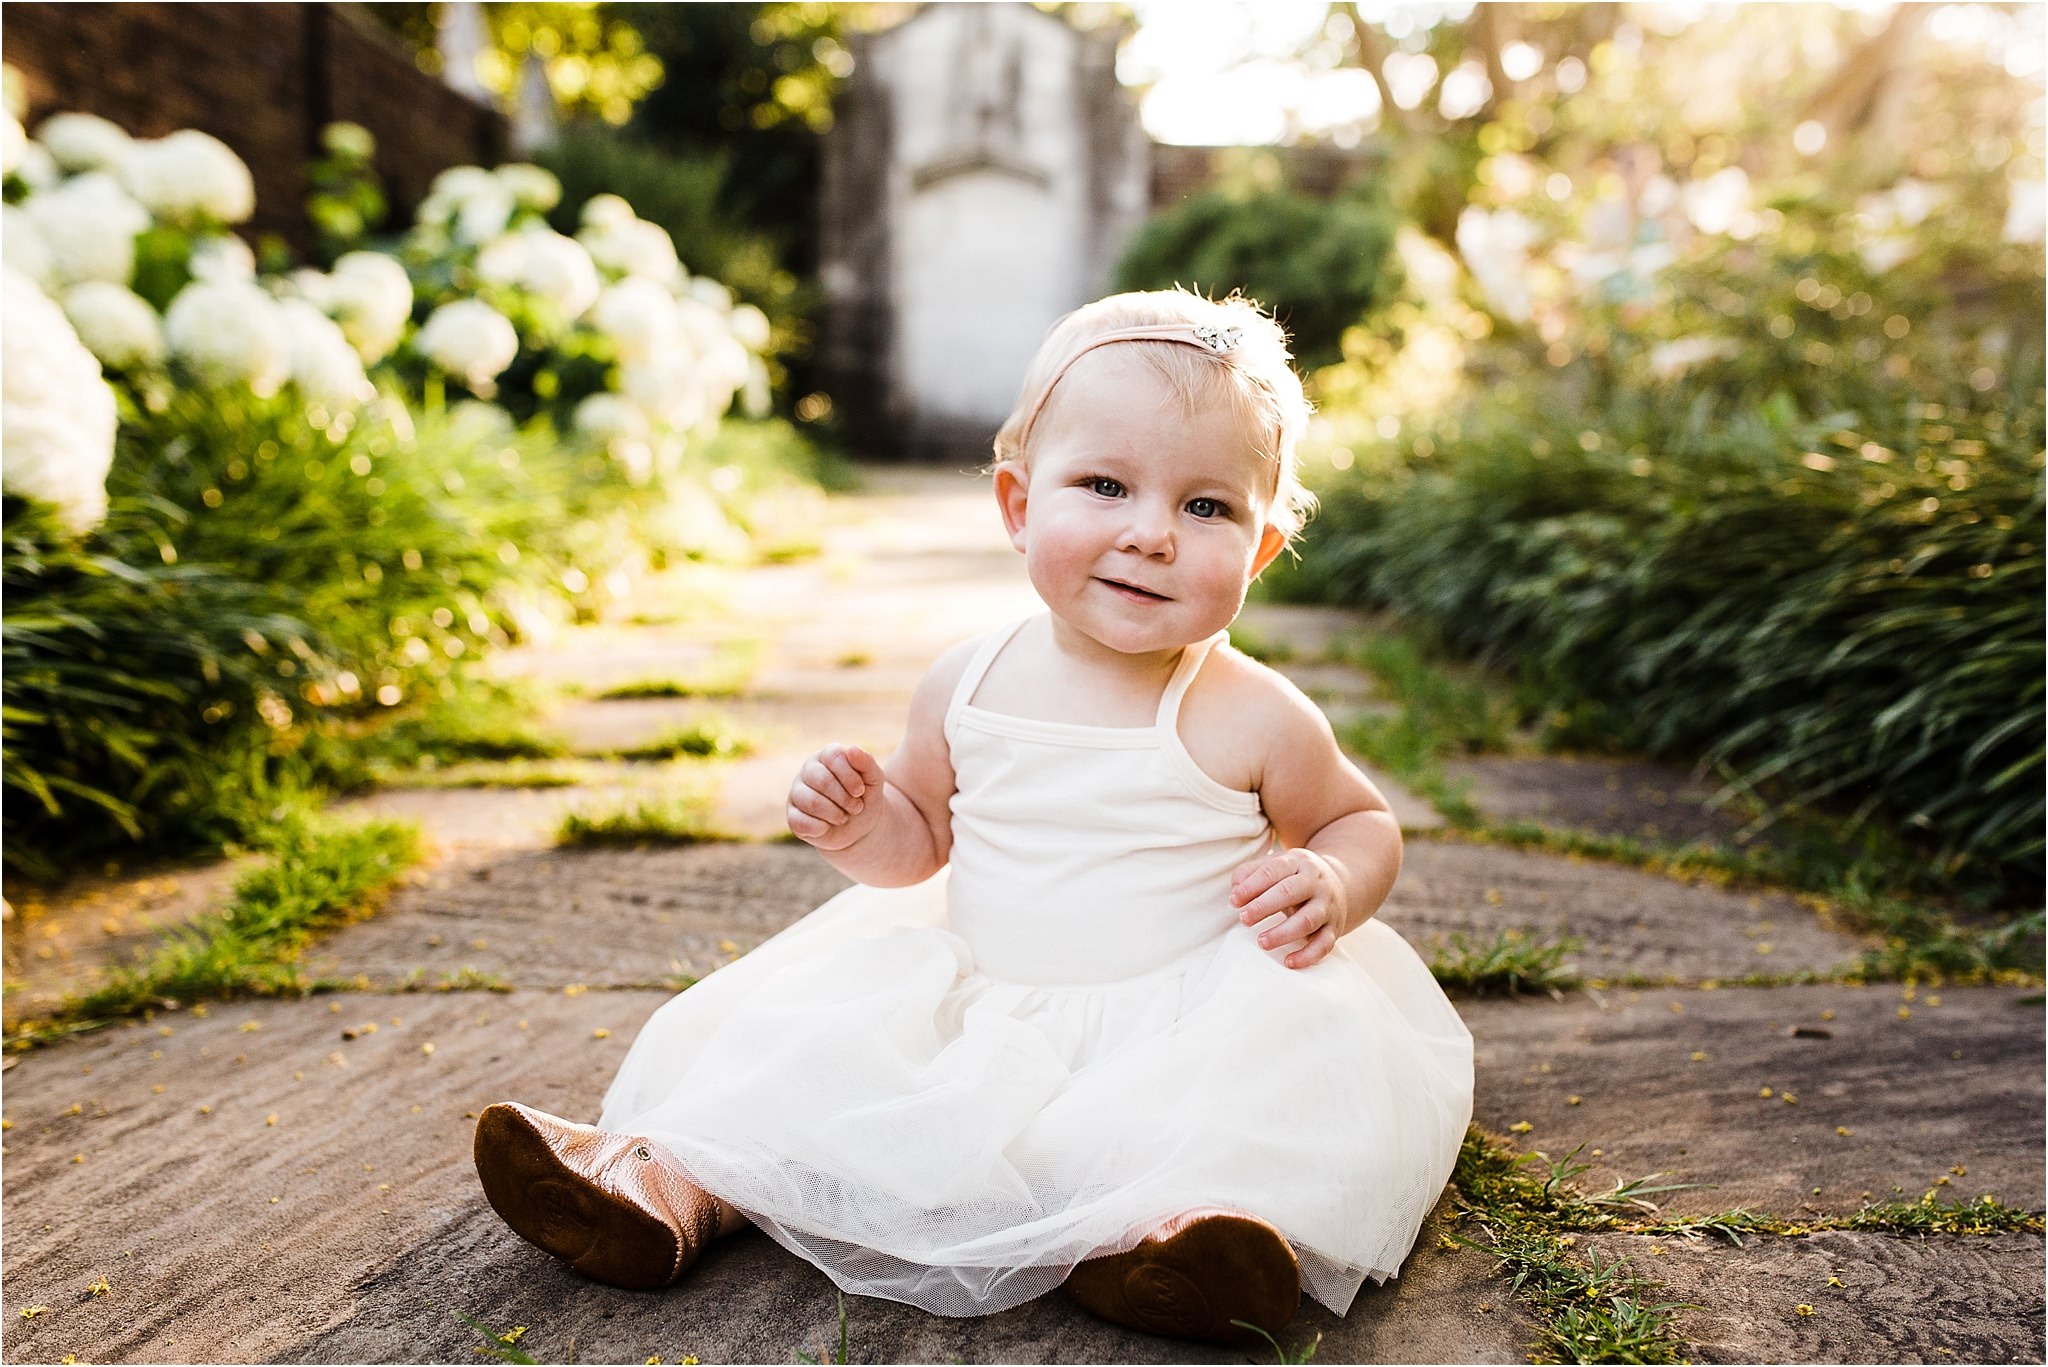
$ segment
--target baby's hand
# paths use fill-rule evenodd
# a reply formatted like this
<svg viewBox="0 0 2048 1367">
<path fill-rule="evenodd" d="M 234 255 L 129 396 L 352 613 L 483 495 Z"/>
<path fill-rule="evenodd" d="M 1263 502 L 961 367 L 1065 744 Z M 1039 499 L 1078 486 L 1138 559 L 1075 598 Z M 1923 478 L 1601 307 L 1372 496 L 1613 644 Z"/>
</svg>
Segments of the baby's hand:
<svg viewBox="0 0 2048 1367">
<path fill-rule="evenodd" d="M 1320 962 L 1333 948 L 1341 926 L 1340 907 L 1343 892 L 1335 872 L 1322 856 L 1305 848 L 1294 848 L 1244 864 L 1234 872 L 1230 899 L 1244 925 L 1253 925 L 1278 912 L 1287 916 L 1258 936 L 1261 949 L 1303 939 L 1305 943 L 1287 955 L 1284 961 L 1289 968 L 1305 968 Z"/>
<path fill-rule="evenodd" d="M 859 746 L 830 744 L 805 762 L 791 788 L 786 813 L 789 828 L 797 837 L 818 848 L 831 851 L 843 850 L 863 838 L 880 820 L 885 810 L 881 799 L 886 779 L 880 763 Z"/>
</svg>

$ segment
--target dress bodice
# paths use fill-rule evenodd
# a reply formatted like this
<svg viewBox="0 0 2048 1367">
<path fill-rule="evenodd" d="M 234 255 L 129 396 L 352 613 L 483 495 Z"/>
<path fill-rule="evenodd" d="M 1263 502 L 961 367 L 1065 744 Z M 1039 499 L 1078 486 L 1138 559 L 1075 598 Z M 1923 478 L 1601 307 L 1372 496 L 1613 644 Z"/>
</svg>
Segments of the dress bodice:
<svg viewBox="0 0 2048 1367">
<path fill-rule="evenodd" d="M 991 634 L 972 657 L 949 704 L 944 725 L 958 788 L 951 804 L 952 844 L 947 925 L 970 945 L 977 968 L 994 978 L 1045 985 L 1126 979 L 1176 964 L 1238 924 L 1227 897 L 1234 869 L 1267 850 L 1271 829 L 1256 793 L 1228 789 L 1199 768 L 1178 736 L 1178 713 L 1187 689 L 1224 632 L 1185 648 L 1150 727 L 1115 728 L 1047 721 L 988 711 L 971 702 L 981 680 L 1022 622 Z"/>
</svg>

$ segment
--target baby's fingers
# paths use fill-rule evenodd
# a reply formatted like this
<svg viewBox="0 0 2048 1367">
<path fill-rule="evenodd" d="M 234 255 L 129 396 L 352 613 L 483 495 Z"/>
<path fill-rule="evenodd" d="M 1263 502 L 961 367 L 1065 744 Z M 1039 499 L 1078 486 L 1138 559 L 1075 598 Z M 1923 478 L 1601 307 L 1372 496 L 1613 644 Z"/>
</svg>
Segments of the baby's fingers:
<svg viewBox="0 0 2048 1367">
<path fill-rule="evenodd" d="M 845 824 L 851 817 L 846 809 L 823 794 L 799 782 L 790 793 L 788 801 L 789 810 L 816 821 L 829 828 Z"/>
<path fill-rule="evenodd" d="M 1242 907 L 1294 871 L 1295 863 L 1289 856 L 1283 854 L 1263 857 L 1240 866 L 1233 874 L 1231 898 L 1233 904 Z"/>
<path fill-rule="evenodd" d="M 1247 891 L 1256 886 L 1256 882 L 1247 884 L 1232 896 L 1238 902 L 1240 919 L 1245 924 L 1254 924 L 1272 914 L 1290 910 L 1306 902 L 1315 892 L 1315 884 L 1312 876 L 1300 870 L 1290 870 L 1255 895 L 1247 898 Z"/>
<path fill-rule="evenodd" d="M 865 798 L 868 789 L 879 784 L 879 775 L 872 784 L 863 774 L 855 756 L 866 757 L 864 752 L 853 746 L 831 745 L 820 751 L 816 759 L 838 783 L 841 791 L 857 803 Z"/>
<path fill-rule="evenodd" d="M 1286 956 L 1284 963 L 1289 969 L 1300 969 L 1310 967 L 1323 960 L 1332 950 L 1336 941 L 1334 930 L 1326 925 L 1308 939 L 1306 943 Z"/>
<path fill-rule="evenodd" d="M 807 788 L 848 815 L 859 812 L 863 805 L 861 798 L 845 784 L 828 761 L 831 751 L 826 751 L 812 757 L 799 772 L 798 789 Z M 805 808 L 817 815 L 826 815 L 812 808 Z M 845 761 L 841 757 L 837 762 L 843 766 Z"/>
<path fill-rule="evenodd" d="M 886 783 L 886 774 L 880 762 L 871 754 L 861 747 L 849 744 L 845 749 L 845 755 L 855 772 L 869 789 L 879 789 Z"/>
</svg>

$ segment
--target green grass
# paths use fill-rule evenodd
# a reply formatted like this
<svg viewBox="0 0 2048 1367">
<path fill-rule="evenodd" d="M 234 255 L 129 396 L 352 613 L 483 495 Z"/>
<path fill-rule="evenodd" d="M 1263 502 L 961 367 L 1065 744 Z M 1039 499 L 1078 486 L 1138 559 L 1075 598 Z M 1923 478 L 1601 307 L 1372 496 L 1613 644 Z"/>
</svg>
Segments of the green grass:
<svg viewBox="0 0 2048 1367">
<path fill-rule="evenodd" d="M 759 641 L 733 642 L 723 647 L 712 661 L 700 668 L 684 675 L 656 677 L 630 681 L 605 688 L 594 695 L 601 699 L 708 697 L 728 698 L 741 695 L 751 681 L 758 666 L 761 650 Z"/>
<path fill-rule="evenodd" d="M 477 991 L 504 993 L 513 991 L 513 985 L 500 975 L 466 965 L 459 969 L 446 972 L 434 983 L 426 982 L 426 969 L 417 967 L 411 970 L 395 989 L 399 993 Z"/>
<path fill-rule="evenodd" d="M 1240 652 L 1260 662 L 1272 665 L 1288 662 L 1295 658 L 1295 651 L 1288 643 L 1266 637 L 1241 621 L 1232 624 L 1229 630 L 1229 643 Z"/>
<path fill-rule="evenodd" d="M 590 847 L 696 843 L 724 839 L 712 826 L 712 799 L 706 794 L 688 792 L 636 798 L 612 807 L 594 807 L 568 812 L 557 831 L 556 842 L 559 846 Z"/>
<path fill-rule="evenodd" d="M 378 769 L 381 785 L 396 788 L 442 789 L 475 788 L 510 789 L 544 789 L 575 786 L 590 781 L 592 774 L 583 767 L 527 760 L 460 762 L 447 766 L 423 761 L 419 766 L 406 769 Z"/>
<path fill-rule="evenodd" d="M 1266 1340 L 1276 1354 L 1276 1362 L 1284 1367 L 1307 1363 L 1312 1360 L 1320 1344 L 1322 1335 L 1318 1330 L 1308 1342 L 1292 1352 L 1284 1346 L 1271 1334 L 1261 1327 L 1244 1320 L 1232 1319 L 1231 1323 L 1257 1334 Z"/>
<path fill-rule="evenodd" d="M 473 1329 L 485 1341 L 474 1349 L 475 1352 L 501 1361 L 518 1364 L 536 1364 L 541 1361 L 517 1346 L 527 1331 L 527 1325 L 517 1325 L 501 1333 L 490 1329 L 474 1318 L 459 1311 L 452 1311 L 455 1316 Z M 574 1362 L 572 1338 L 569 1351 L 563 1361 Z"/>
<path fill-rule="evenodd" d="M 1688 1359 L 1674 1318 L 1687 1304 L 1655 1300 L 1657 1288 L 1620 1259 L 1604 1262 L 1590 1249 L 1581 1263 L 1576 1253 L 1579 1235 L 1594 1232 L 1641 1236 L 1718 1237 L 1737 1245 L 1756 1236 L 1795 1238 L 1837 1228 L 1900 1235 L 2042 1232 L 2043 1215 L 2002 1205 L 1992 1197 L 1940 1201 L 1932 1189 L 1918 1201 L 1867 1202 L 1853 1214 L 1790 1219 L 1742 1209 L 1675 1218 L 1662 1218 L 1652 1197 L 1699 1184 L 1654 1184 L 1657 1175 L 1618 1183 L 1608 1192 L 1588 1195 L 1575 1182 L 1591 1165 L 1577 1160 L 1583 1145 L 1555 1160 L 1474 1127 L 1468 1131 L 1454 1170 L 1452 1186 L 1459 1215 L 1476 1226 L 1479 1239 L 1453 1232 L 1446 1238 L 1494 1257 L 1544 1324 L 1530 1348 L 1533 1361 L 1670 1363 Z"/>
<path fill-rule="evenodd" d="M 1441 986 L 1477 995 L 1543 992 L 1555 996 L 1580 985 L 1583 980 L 1575 967 L 1564 961 L 1582 945 L 1570 936 L 1553 941 L 1532 939 L 1521 930 L 1507 927 L 1488 940 L 1474 940 L 1454 931 L 1435 953 L 1429 967 Z"/>
<path fill-rule="evenodd" d="M 389 890 L 419 857 L 419 832 L 409 823 L 378 821 L 347 827 L 293 820 L 274 840 L 272 859 L 238 879 L 227 907 L 200 917 L 146 958 L 111 969 L 105 981 L 87 993 L 66 998 L 49 1018 L 23 1023 L 9 1040 L 9 1048 L 22 1048 L 91 1029 L 165 1005 L 244 996 L 304 995 L 309 990 L 296 961 L 317 934 L 373 913 Z"/>
<path fill-rule="evenodd" d="M 713 715 L 668 726 L 655 737 L 635 745 L 607 752 L 605 757 L 623 760 L 667 760 L 685 756 L 701 758 L 735 758 L 749 753 L 753 747 L 752 738 L 725 717 Z"/>
</svg>

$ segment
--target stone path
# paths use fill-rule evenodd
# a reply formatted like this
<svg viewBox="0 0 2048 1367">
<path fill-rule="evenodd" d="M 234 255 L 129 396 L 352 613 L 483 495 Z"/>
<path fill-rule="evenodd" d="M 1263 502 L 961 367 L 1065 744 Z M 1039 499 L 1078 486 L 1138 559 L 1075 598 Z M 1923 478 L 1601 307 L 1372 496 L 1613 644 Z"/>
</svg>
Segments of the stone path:
<svg viewBox="0 0 2048 1367">
<path fill-rule="evenodd" d="M 679 983 L 750 949 L 845 884 L 807 848 L 770 839 L 644 850 L 558 850 L 552 833 L 565 809 L 661 789 L 702 766 L 592 764 L 581 786 L 536 791 L 390 789 L 345 809 L 420 818 L 438 855 L 378 916 L 328 937 L 308 958 L 314 973 L 365 983 L 359 990 L 173 1012 L 22 1055 L 6 1074 L 0 1311 L 11 1361 L 475 1362 L 480 1341 L 458 1312 L 499 1330 L 530 1326 L 520 1345 L 542 1361 L 790 1361 L 836 1350 L 839 1304 L 826 1278 L 754 1232 L 720 1242 L 682 1284 L 658 1294 L 620 1292 L 581 1280 L 507 1233 L 480 1197 L 468 1156 L 475 1112 L 507 1096 L 588 1119 L 637 1028 Z M 1556 1158 L 1578 1148 L 1588 1191 L 1661 1171 L 1667 1214 L 1753 1209 L 1792 1219 L 1854 1211 L 1867 1196 L 1980 1195 L 2043 1209 L 2043 1010 L 2027 988 L 1721 987 L 1747 973 L 1827 972 L 1863 948 L 1786 895 L 1697 887 L 1615 866 L 1429 837 L 1441 820 L 1411 794 L 1389 791 L 1410 836 L 1403 878 L 1383 916 L 1426 953 L 1452 934 L 1570 935 L 1589 988 L 1559 997 L 1459 1001 L 1477 1042 L 1478 1124 Z M 838 501 L 818 560 L 719 576 L 691 570 L 671 588 L 700 606 L 665 624 L 596 626 L 499 659 L 507 673 L 590 687 L 714 665 L 740 644 L 756 662 L 740 698 L 565 702 L 550 723 L 582 749 L 626 745 L 716 709 L 757 737 L 756 755 L 713 768 L 722 830 L 773 838 L 794 763 L 828 737 L 892 747 L 911 685 L 945 644 L 1030 609 L 1029 590 L 978 485 L 961 475 L 896 475 Z M 1682 1302 L 1692 1357 L 1709 1361 L 2040 1361 L 2044 1347 L 2040 1235 L 1918 1238 L 1838 1232 L 1746 1242 L 1588 1235 L 1582 1249 L 1626 1259 Z M 1285 1337 L 1294 1347 L 1322 1334 L 1317 1361 L 1520 1362 L 1540 1326 L 1485 1255 L 1449 1243 L 1447 1198 L 1397 1280 L 1364 1292 L 1344 1319 L 1309 1304 Z M 849 1361 L 1241 1362 L 1259 1356 L 1156 1339 L 1105 1326 L 1056 1294 L 999 1316 L 949 1321 L 877 1299 L 848 1298 Z M 225 870 L 185 868 L 93 883 L 21 908 L 5 937 L 10 1015 L 30 1010 L 224 894 Z M 1634 765 L 1487 759 L 1472 766 L 1474 800 L 1489 813 L 1636 834 L 1647 818 L 1669 833 L 1712 827 L 1682 776 Z M 1335 714 L 1386 707 L 1369 678 L 1324 656 L 1353 620 L 1341 613 L 1258 608 L 1254 633 L 1294 649 L 1284 668 Z M 466 969 L 495 976 L 509 991 L 410 991 Z"/>
</svg>

